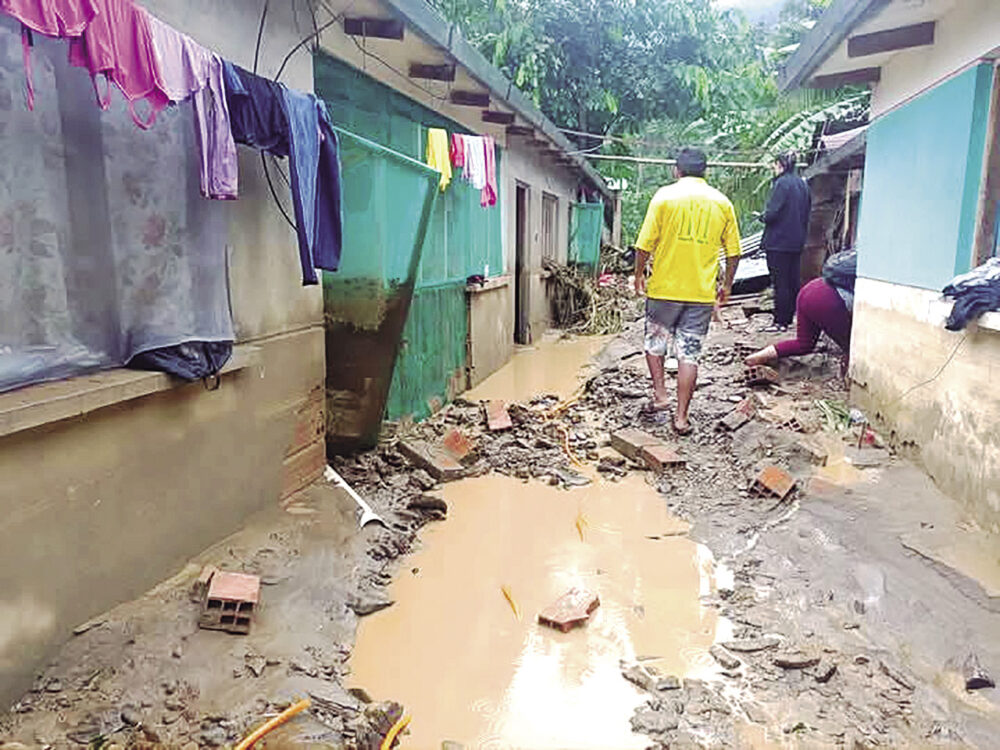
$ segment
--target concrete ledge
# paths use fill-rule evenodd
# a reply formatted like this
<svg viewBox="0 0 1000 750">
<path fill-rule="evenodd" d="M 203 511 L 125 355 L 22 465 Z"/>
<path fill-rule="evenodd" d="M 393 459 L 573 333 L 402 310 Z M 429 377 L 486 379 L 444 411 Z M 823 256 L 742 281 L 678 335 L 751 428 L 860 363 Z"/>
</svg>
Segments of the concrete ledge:
<svg viewBox="0 0 1000 750">
<path fill-rule="evenodd" d="M 189 384 L 164 373 L 120 368 L 98 373 L 25 387 L 8 393 L 0 394 L 0 437 L 65 419 L 83 415 L 98 409 Z M 258 364 L 261 359 L 260 348 L 249 345 L 234 346 L 232 357 L 221 370 L 220 375 L 237 371 Z"/>
<path fill-rule="evenodd" d="M 476 284 L 468 284 L 466 287 L 466 293 L 475 294 L 485 292 L 504 287 L 509 286 L 512 277 L 509 275 L 505 275 L 487 279 L 482 285 Z"/>
<path fill-rule="evenodd" d="M 943 327 L 947 319 L 950 315 L 954 305 L 952 301 L 945 299 L 940 299 L 931 304 L 930 313 L 933 322 Z M 981 330 L 986 330 L 1000 332 L 1000 312 L 985 312 L 978 319 L 969 324 L 970 326 L 975 325 Z"/>
</svg>

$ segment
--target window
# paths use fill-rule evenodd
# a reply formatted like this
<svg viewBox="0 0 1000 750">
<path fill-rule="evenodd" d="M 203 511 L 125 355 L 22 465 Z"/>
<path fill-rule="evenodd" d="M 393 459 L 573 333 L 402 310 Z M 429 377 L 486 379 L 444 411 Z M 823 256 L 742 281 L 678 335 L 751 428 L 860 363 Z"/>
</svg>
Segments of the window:
<svg viewBox="0 0 1000 750">
<path fill-rule="evenodd" d="M 974 266 L 980 265 L 989 259 L 1000 255 L 1000 131 L 1000 68 L 994 68 L 994 82 L 986 136 L 984 169 L 974 247 Z"/>
<path fill-rule="evenodd" d="M 542 260 L 556 260 L 556 246 L 558 234 L 558 198 L 547 193 L 543 193 L 542 200 Z"/>
</svg>

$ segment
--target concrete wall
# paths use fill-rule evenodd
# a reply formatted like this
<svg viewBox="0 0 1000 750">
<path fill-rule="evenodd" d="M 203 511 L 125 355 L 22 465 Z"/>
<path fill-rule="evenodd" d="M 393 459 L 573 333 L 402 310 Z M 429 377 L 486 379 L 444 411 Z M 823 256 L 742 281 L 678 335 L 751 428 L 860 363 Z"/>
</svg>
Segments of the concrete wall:
<svg viewBox="0 0 1000 750">
<path fill-rule="evenodd" d="M 82 416 L 0 438 L 0 698 L 6 705 L 30 685 L 33 672 L 76 625 L 164 579 L 192 555 L 234 530 L 247 515 L 314 477 L 323 467 L 322 420 L 324 358 L 321 296 L 318 289 L 302 289 L 295 237 L 274 206 L 263 179 L 258 155 L 240 148 L 240 195 L 229 234 L 233 312 L 239 341 L 260 347 L 260 364 L 224 377 L 216 392 L 194 384 L 108 407 Z M 153 13 L 240 65 L 252 67 L 260 4 L 250 0 L 150 0 L 144 4 Z M 260 72 L 273 75 L 285 54 L 310 30 L 306 13 L 294 18 L 291 5 L 280 3 L 270 8 L 261 53 Z M 312 90 L 311 56 L 304 50 L 293 57 L 281 79 L 291 86 Z M 30 388 L 17 394 L 30 400 Z"/>
<path fill-rule="evenodd" d="M 937 22 L 934 45 L 898 52 L 882 67 L 881 80 L 874 89 L 872 103 L 872 116 L 876 117 L 925 91 L 982 57 L 990 54 L 1000 46 L 1000 4 L 994 0 L 960 0 Z"/>
<path fill-rule="evenodd" d="M 514 292 L 513 276 L 509 275 L 491 285 L 467 293 L 469 308 L 468 388 L 476 386 L 494 372 L 504 366 L 513 354 L 514 340 L 513 296 Z"/>
<path fill-rule="evenodd" d="M 943 322 L 947 309 L 936 292 L 866 279 L 857 279 L 852 346 L 852 378 L 856 384 L 853 394 L 860 406 L 889 426 L 895 444 L 914 451 L 942 489 L 963 503 L 971 516 L 987 528 L 1000 528 L 1000 391 L 996 386 L 996 374 L 1000 366 L 1000 331 L 971 326 L 967 334 L 946 332 Z"/>
<path fill-rule="evenodd" d="M 569 240 L 569 206 L 575 200 L 579 180 L 571 172 L 554 164 L 538 150 L 526 145 L 522 139 L 512 139 L 502 158 L 502 194 L 506 196 L 503 207 L 505 266 L 513 274 L 516 267 L 516 189 L 519 184 L 528 187 L 528 240 L 526 277 L 531 340 L 537 339 L 550 325 L 551 315 L 542 265 L 542 195 L 547 193 L 558 198 L 556 250 L 554 260 L 559 263 L 566 263 Z M 515 299 L 512 293 L 510 300 L 513 305 Z"/>
<path fill-rule="evenodd" d="M 989 63 L 975 66 L 874 121 L 869 128 L 859 235 L 859 275 L 934 289 L 941 289 L 952 277 L 970 269 L 983 168 L 987 116 L 992 93 L 993 67 Z"/>
</svg>

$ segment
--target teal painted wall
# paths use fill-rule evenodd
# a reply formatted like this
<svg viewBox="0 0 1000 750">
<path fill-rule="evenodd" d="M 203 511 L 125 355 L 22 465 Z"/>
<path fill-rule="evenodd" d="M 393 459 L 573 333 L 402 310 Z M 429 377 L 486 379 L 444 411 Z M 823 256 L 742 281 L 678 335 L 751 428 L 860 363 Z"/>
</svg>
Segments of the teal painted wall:
<svg viewBox="0 0 1000 750">
<path fill-rule="evenodd" d="M 464 386 L 468 324 L 466 308 L 465 279 L 474 274 L 503 275 L 503 261 L 500 202 L 488 209 L 480 206 L 480 194 L 456 174 L 450 186 L 438 196 L 425 238 L 413 299 L 403 332 L 402 345 L 395 365 L 386 411 L 388 419 L 427 417 L 436 405 L 447 401 Z M 340 61 L 319 53 L 315 58 L 315 90 L 326 101 L 333 123 L 413 158 L 424 161 L 428 128 L 443 128 L 450 132 L 468 132 L 464 127 L 406 97 Z"/>
<path fill-rule="evenodd" d="M 986 137 L 986 124 L 993 79 L 993 67 L 985 63 L 974 67 L 872 123 L 869 130 L 859 231 L 859 276 L 928 289 L 941 289 L 954 275 L 970 270 Z"/>
</svg>

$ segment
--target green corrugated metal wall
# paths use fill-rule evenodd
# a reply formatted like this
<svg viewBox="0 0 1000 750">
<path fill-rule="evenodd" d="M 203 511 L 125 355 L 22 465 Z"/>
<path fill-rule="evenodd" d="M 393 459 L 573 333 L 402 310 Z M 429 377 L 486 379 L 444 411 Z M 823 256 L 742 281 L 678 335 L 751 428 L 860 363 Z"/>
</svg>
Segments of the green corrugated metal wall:
<svg viewBox="0 0 1000 750">
<path fill-rule="evenodd" d="M 435 405 L 445 402 L 464 387 L 468 335 L 465 290 L 465 279 L 472 274 L 502 275 L 503 264 L 500 203 L 486 210 L 479 205 L 479 192 L 456 176 L 449 187 L 438 197 L 426 237 L 414 295 L 403 333 L 403 343 L 396 363 L 386 411 L 388 419 L 407 417 L 418 419 L 428 416 Z M 334 123 L 418 160 L 424 160 L 427 128 L 440 127 L 452 132 L 467 132 L 464 128 L 383 85 L 342 62 L 320 53 L 314 59 L 316 93 L 325 100 Z"/>
<path fill-rule="evenodd" d="M 571 263 L 585 268 L 591 272 L 596 272 L 599 264 L 601 232 L 603 223 L 603 203 L 574 203 L 571 207 L 571 215 L 568 260 Z"/>
</svg>

